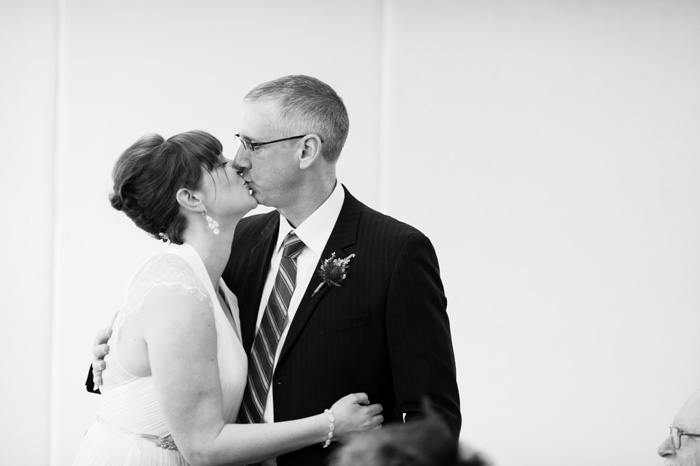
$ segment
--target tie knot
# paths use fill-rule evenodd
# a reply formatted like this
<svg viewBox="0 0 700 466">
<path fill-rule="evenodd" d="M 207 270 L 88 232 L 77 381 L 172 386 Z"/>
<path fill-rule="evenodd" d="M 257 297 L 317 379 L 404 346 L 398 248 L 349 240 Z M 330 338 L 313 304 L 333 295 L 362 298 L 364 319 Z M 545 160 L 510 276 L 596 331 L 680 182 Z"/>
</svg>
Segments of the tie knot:
<svg viewBox="0 0 700 466">
<path fill-rule="evenodd" d="M 301 239 L 298 238 L 296 234 L 292 230 L 286 237 L 283 244 L 283 257 L 294 259 L 299 255 L 305 246 Z"/>
</svg>

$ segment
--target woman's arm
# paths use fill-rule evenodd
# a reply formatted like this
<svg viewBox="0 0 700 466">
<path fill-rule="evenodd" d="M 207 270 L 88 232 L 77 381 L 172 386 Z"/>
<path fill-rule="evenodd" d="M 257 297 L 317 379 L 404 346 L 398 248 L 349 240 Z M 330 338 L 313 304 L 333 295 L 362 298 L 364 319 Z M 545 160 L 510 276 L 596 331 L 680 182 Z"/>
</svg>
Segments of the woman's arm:
<svg viewBox="0 0 700 466">
<path fill-rule="evenodd" d="M 188 462 L 193 465 L 242 464 L 257 462 L 317 443 L 321 445 L 326 438 L 329 428 L 329 416 L 323 413 L 299 420 L 268 424 L 225 424 L 222 417 L 223 405 L 217 358 L 217 343 L 215 321 L 207 303 L 202 303 L 193 296 L 184 296 L 166 289 L 153 291 L 144 304 L 143 322 L 144 338 L 148 347 L 148 355 L 157 397 L 166 422 L 178 448 Z M 355 394 L 342 399 L 332 407 L 336 420 L 336 437 L 375 428 L 382 423 L 381 405 L 368 405 L 367 395 Z"/>
</svg>

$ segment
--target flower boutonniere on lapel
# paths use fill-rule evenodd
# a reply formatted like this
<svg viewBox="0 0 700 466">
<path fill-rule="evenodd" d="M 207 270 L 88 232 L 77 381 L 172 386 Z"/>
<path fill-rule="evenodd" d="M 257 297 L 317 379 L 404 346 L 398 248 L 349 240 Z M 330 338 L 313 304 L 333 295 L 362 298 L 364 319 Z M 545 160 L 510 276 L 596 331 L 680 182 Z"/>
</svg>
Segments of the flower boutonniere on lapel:
<svg viewBox="0 0 700 466">
<path fill-rule="evenodd" d="M 347 275 L 346 271 L 351 260 L 356 255 L 353 253 L 342 259 L 335 257 L 335 252 L 333 252 L 330 258 L 324 260 L 318 272 L 322 279 L 322 281 L 312 294 L 312 298 L 325 285 L 339 287 Z"/>
</svg>

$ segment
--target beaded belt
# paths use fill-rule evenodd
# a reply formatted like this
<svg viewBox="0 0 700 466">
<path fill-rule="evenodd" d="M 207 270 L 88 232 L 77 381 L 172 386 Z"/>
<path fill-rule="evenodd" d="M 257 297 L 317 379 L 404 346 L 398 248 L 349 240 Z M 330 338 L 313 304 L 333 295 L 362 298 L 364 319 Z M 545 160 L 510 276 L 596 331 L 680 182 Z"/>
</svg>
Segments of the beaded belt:
<svg viewBox="0 0 700 466">
<path fill-rule="evenodd" d="M 145 439 L 153 443 L 158 447 L 164 449 L 178 451 L 178 449 L 171 435 L 161 437 L 154 435 L 136 433 L 123 428 L 112 423 L 98 416 L 96 421 L 102 424 L 126 434 Z"/>
</svg>

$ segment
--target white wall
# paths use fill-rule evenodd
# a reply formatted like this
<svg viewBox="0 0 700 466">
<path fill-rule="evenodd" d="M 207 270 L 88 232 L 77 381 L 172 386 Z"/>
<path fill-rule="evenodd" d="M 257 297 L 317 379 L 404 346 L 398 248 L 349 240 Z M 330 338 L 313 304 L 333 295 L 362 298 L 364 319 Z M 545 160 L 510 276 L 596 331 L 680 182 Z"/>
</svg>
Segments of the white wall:
<svg viewBox="0 0 700 466">
<path fill-rule="evenodd" d="M 211 131 L 232 149 L 242 94 L 259 82 L 292 73 L 312 74 L 331 84 L 346 101 L 353 124 L 339 167 L 341 179 L 363 201 L 420 228 L 432 238 L 439 255 L 449 303 L 463 404 L 463 439 L 488 452 L 498 465 L 660 464 L 654 452 L 681 401 L 700 384 L 698 359 L 700 320 L 700 132 L 700 60 L 700 4 L 681 0 L 375 1 L 138 1 L 0 2 L 0 55 L 5 71 L 0 78 L 1 151 L 6 172 L 2 193 L 11 206 L 2 237 L 8 264 L 2 285 L 8 308 L 0 316 L 0 368 L 12 378 L 0 390 L 0 445 L 10 463 L 69 465 L 98 400 L 81 389 L 95 331 L 106 325 L 119 304 L 124 285 L 136 265 L 160 246 L 108 205 L 111 168 L 119 153 L 144 132 L 174 133 L 195 128 Z"/>
<path fill-rule="evenodd" d="M 21 2 L 0 2 L 0 153 L 2 159 L 2 181 L 0 189 L 4 214 L 0 235 L 2 271 L 0 275 L 0 406 L 0 448 L 3 464 L 40 465 L 49 463 L 49 411 L 51 387 L 51 360 L 52 290 L 52 255 L 54 211 L 54 138 L 56 83 L 56 12 L 53 2 L 46 0 L 29 0 Z"/>
<path fill-rule="evenodd" d="M 387 166 L 394 168 L 385 185 L 390 213 L 422 227 L 434 241 L 441 261 L 454 331 L 464 415 L 463 437 L 491 454 L 499 465 L 661 464 L 654 454 L 682 400 L 700 385 L 700 91 L 700 3 L 668 1 L 439 1 L 398 1 L 390 3 L 389 92 Z"/>
</svg>

